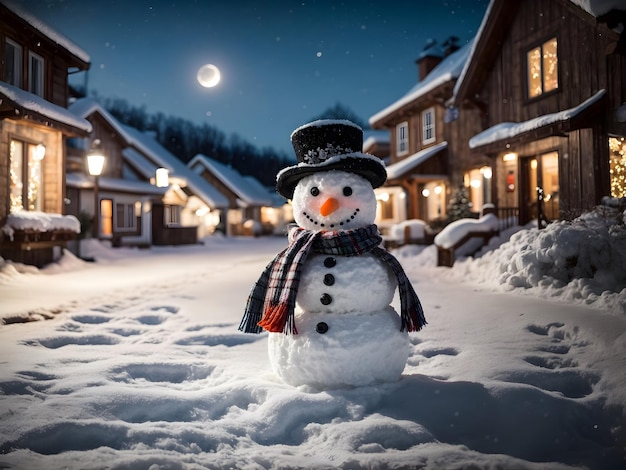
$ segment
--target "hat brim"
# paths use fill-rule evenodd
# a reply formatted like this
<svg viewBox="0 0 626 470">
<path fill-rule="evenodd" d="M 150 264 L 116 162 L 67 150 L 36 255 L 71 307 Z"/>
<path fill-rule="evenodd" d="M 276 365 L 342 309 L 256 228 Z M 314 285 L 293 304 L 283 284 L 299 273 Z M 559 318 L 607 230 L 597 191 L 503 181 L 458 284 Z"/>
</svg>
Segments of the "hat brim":
<svg viewBox="0 0 626 470">
<path fill-rule="evenodd" d="M 324 171 L 339 170 L 357 174 L 365 178 L 371 183 L 374 189 L 383 185 L 387 178 L 386 170 L 383 162 L 379 158 L 360 152 L 356 153 L 336 156 L 318 164 L 301 164 L 285 168 L 278 173 L 276 183 L 276 188 L 279 194 L 288 199 L 292 199 L 295 188 L 300 180 L 310 175 Z"/>
</svg>

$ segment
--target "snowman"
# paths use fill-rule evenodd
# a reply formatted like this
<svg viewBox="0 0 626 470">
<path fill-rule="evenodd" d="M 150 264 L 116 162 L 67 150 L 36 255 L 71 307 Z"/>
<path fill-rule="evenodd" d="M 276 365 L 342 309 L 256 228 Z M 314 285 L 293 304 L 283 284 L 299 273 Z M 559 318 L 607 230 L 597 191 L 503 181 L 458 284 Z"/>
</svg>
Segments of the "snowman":
<svg viewBox="0 0 626 470">
<path fill-rule="evenodd" d="M 374 222 L 376 214 L 376 199 L 374 189 L 386 181 L 386 173 L 382 160 L 362 152 L 363 133 L 360 127 L 347 120 L 318 120 L 300 127 L 292 133 L 291 140 L 299 163 L 278 172 L 276 188 L 281 195 L 291 200 L 296 224 L 289 232 L 289 246 L 270 262 L 250 293 L 245 313 L 239 329 L 251 333 L 269 332 L 268 351 L 272 369 L 285 383 L 296 386 L 306 385 L 318 389 L 357 386 L 399 380 L 409 355 L 408 332 L 420 330 L 426 323 L 420 302 L 399 262 L 381 246 L 382 239 Z M 399 315 L 391 305 L 397 287 L 402 308 Z"/>
</svg>

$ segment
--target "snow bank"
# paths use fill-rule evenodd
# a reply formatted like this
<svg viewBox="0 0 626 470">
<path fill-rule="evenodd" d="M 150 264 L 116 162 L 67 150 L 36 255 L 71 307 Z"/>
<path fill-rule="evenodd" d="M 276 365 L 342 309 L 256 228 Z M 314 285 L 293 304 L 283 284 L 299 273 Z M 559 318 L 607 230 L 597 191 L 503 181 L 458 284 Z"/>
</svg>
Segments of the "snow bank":
<svg viewBox="0 0 626 470">
<path fill-rule="evenodd" d="M 626 231 L 623 211 L 605 204 L 571 222 L 560 221 L 549 224 L 545 229 L 528 229 L 517 232 L 506 243 L 476 259 L 466 259 L 456 264 L 452 276 L 463 277 L 508 290 L 519 288 L 530 289 L 541 297 L 554 297 L 574 303 L 594 304 L 599 308 L 615 313 L 626 314 Z"/>
<path fill-rule="evenodd" d="M 16 230 L 28 230 L 38 232 L 42 232 L 60 230 L 71 231 L 76 233 L 80 233 L 80 221 L 74 216 L 40 212 L 36 211 L 21 211 L 8 215 L 5 225 L 2 228 L 3 233 L 12 240 Z"/>
<path fill-rule="evenodd" d="M 448 225 L 435 237 L 434 241 L 436 245 L 446 249 L 452 247 L 460 241 L 471 232 L 489 233 L 498 230 L 499 226 L 499 220 L 495 214 L 490 213 L 478 219 L 461 219 L 453 222 Z"/>
</svg>

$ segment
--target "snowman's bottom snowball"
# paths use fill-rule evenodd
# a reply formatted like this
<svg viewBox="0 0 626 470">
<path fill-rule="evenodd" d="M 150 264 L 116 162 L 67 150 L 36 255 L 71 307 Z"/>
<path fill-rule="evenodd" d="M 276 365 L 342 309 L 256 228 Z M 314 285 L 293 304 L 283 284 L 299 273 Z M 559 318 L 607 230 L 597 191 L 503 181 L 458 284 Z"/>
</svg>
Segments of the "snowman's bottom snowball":
<svg viewBox="0 0 626 470">
<path fill-rule="evenodd" d="M 290 335 L 279 333 L 270 333 L 268 339 L 269 360 L 274 371 L 285 383 L 296 386 L 307 385 L 317 388 L 331 388 L 397 381 L 401 375 L 409 355 L 409 341 L 407 332 L 400 332 L 400 317 L 391 306 L 383 310 L 366 313 L 305 313 L 297 310 L 294 316 L 299 335 Z M 328 324 L 328 331 L 323 334 L 316 332 L 316 325 L 321 322 Z"/>
</svg>

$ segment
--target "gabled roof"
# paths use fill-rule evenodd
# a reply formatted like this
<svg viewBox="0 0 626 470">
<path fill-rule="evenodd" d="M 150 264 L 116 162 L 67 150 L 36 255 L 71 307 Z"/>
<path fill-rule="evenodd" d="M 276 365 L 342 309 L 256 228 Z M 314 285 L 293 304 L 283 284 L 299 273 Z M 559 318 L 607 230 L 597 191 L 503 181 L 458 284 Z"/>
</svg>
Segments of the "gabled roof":
<svg viewBox="0 0 626 470">
<path fill-rule="evenodd" d="M 491 0 L 487 8 L 463 68 L 459 75 L 453 91 L 454 103 L 458 106 L 467 96 L 471 96 L 476 87 L 483 83 L 491 69 L 488 65 L 492 62 L 499 50 L 495 45 L 508 33 L 509 27 L 513 20 L 521 2 L 514 2 L 503 0 Z"/>
<path fill-rule="evenodd" d="M 85 119 L 77 116 L 65 108 L 50 102 L 39 96 L 4 82 L 0 82 L 0 111 L 8 110 L 12 110 L 9 117 L 22 118 L 28 118 L 45 123 L 51 123 L 59 127 L 65 128 L 72 133 L 82 134 L 84 135 L 90 133 L 92 129 L 91 123 Z"/>
<path fill-rule="evenodd" d="M 238 199 L 242 202 L 244 206 L 273 206 L 274 202 L 270 196 L 269 192 L 256 178 L 242 175 L 232 168 L 222 163 L 208 157 L 202 154 L 197 154 L 188 164 L 189 168 L 199 175 L 202 171 L 207 170 L 218 179 L 235 194 Z"/>
<path fill-rule="evenodd" d="M 447 148 L 448 142 L 444 141 L 430 147 L 428 147 L 400 161 L 386 167 L 388 180 L 391 180 L 399 178 L 403 176 L 418 166 Z"/>
<path fill-rule="evenodd" d="M 440 87 L 457 79 L 466 62 L 470 49 L 475 41 L 471 40 L 468 43 L 447 57 L 432 70 L 423 80 L 419 82 L 401 98 L 384 109 L 369 118 L 369 123 L 373 126 L 396 111 L 414 102 L 424 96 Z"/>
<path fill-rule="evenodd" d="M 185 182 L 188 189 L 212 208 L 228 208 L 228 200 L 213 186 L 191 170 L 180 160 L 161 145 L 151 136 L 134 128 L 122 124 L 98 103 L 91 98 L 83 98 L 70 105 L 71 111 L 85 118 L 95 113 L 100 114 L 130 146 L 122 151 L 122 156 L 130 160 L 131 164 L 135 163 L 138 170 L 147 177 L 155 174 L 157 168 L 167 168 L 171 176 Z M 152 171 L 148 171 L 152 165 Z"/>
<path fill-rule="evenodd" d="M 491 69 L 490 65 L 501 48 L 492 46 L 501 43 L 508 32 L 511 25 L 522 2 L 515 2 L 508 0 L 491 0 L 487 8 L 468 57 L 455 85 L 453 94 L 455 106 L 459 106 L 467 97 L 471 97 L 484 82 Z M 575 5 L 596 18 L 612 10 L 624 10 L 624 0 L 568 0 Z"/>
<path fill-rule="evenodd" d="M 81 61 L 87 66 L 90 64 L 90 56 L 81 48 L 72 41 L 52 28 L 36 17 L 18 5 L 9 0 L 1 0 L 0 4 L 4 5 L 7 9 L 27 23 L 34 29 L 43 35 Z"/>
</svg>

